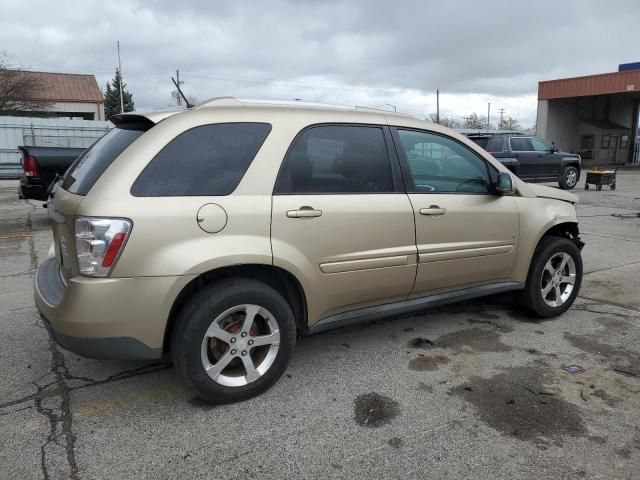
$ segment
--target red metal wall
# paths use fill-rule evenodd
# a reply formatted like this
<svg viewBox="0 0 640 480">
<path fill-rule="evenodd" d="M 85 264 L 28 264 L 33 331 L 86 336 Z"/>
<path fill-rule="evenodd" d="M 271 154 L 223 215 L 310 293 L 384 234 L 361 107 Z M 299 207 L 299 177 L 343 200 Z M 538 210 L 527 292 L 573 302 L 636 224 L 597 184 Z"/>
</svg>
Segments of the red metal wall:
<svg viewBox="0 0 640 480">
<path fill-rule="evenodd" d="M 635 93 L 640 94 L 640 70 L 627 71 L 563 79 L 539 82 L 538 99 L 543 100 L 618 93 Z"/>
</svg>

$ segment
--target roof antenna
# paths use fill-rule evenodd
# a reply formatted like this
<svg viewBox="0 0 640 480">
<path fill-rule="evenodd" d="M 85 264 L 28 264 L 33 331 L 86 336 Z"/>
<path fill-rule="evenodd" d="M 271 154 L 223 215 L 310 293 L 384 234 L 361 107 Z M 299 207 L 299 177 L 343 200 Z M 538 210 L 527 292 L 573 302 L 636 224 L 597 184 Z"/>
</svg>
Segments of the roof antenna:
<svg viewBox="0 0 640 480">
<path fill-rule="evenodd" d="M 187 109 L 193 108 L 194 106 L 195 105 L 191 104 L 180 88 L 179 84 L 176 81 L 172 76 L 171 79 L 180 95 L 184 99 L 185 103 Z"/>
</svg>

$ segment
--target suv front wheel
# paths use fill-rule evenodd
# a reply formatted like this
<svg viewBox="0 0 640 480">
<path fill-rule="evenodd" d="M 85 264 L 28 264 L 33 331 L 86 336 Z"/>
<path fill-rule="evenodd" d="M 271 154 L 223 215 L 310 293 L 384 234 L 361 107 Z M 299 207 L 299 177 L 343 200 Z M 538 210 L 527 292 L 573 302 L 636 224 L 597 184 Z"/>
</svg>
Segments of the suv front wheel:
<svg viewBox="0 0 640 480">
<path fill-rule="evenodd" d="M 540 242 L 534 254 L 523 294 L 525 305 L 538 316 L 545 318 L 554 317 L 563 313 L 572 305 L 579 291 L 582 278 L 583 268 L 580 250 L 572 241 L 564 237 L 546 236 Z"/>
<path fill-rule="evenodd" d="M 577 168 L 573 166 L 566 166 L 563 171 L 560 180 L 559 185 L 561 189 L 569 190 L 573 189 L 577 185 L 579 178 L 579 172 Z"/>
<path fill-rule="evenodd" d="M 220 281 L 206 287 L 194 296 L 180 312 L 171 345 L 172 355 L 176 368 L 190 386 L 195 388 L 200 398 L 211 403 L 227 403 L 241 401 L 260 394 L 276 382 L 285 371 L 294 348 L 296 336 L 296 328 L 292 310 L 284 298 L 270 286 L 254 280 L 240 278 Z"/>
</svg>

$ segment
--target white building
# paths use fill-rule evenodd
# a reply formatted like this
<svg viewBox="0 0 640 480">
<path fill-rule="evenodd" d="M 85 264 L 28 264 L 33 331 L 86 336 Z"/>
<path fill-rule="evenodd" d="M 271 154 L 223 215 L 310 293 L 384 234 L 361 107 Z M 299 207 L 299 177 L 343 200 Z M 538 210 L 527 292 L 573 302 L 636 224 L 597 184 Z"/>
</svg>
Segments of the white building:
<svg viewBox="0 0 640 480">
<path fill-rule="evenodd" d="M 39 83 L 40 88 L 34 100 L 49 104 L 51 108 L 36 112 L 32 111 L 14 113 L 10 115 L 21 115 L 33 117 L 49 117 L 91 120 L 105 120 L 104 107 L 104 97 L 98 85 L 94 75 L 27 71 L 20 71 L 20 75 L 30 75 Z"/>
</svg>

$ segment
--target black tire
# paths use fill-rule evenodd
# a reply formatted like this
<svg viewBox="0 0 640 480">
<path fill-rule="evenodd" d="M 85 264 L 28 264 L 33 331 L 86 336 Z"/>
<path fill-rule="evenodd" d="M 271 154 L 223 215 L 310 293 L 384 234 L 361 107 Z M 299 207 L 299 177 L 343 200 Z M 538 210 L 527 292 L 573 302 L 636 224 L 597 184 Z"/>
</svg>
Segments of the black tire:
<svg viewBox="0 0 640 480">
<path fill-rule="evenodd" d="M 578 183 L 579 177 L 579 172 L 577 168 L 573 166 L 566 166 L 562 172 L 561 177 L 559 183 L 560 188 L 566 190 L 570 190 L 576 187 Z"/>
<path fill-rule="evenodd" d="M 536 249 L 530 266 L 525 288 L 522 295 L 525 306 L 538 317 L 547 318 L 558 316 L 570 308 L 578 294 L 580 289 L 583 271 L 583 265 L 580 250 L 572 241 L 566 238 L 548 235 L 542 238 Z M 561 252 L 566 253 L 573 259 L 575 266 L 575 281 L 571 294 L 562 305 L 555 307 L 550 306 L 545 302 L 542 292 L 543 271 L 548 261 L 556 254 Z"/>
<path fill-rule="evenodd" d="M 171 353 L 175 367 L 190 387 L 194 388 L 198 396 L 204 401 L 217 404 L 238 402 L 251 398 L 263 392 L 272 386 L 286 370 L 296 342 L 296 325 L 291 308 L 287 302 L 276 290 L 261 282 L 246 278 L 234 278 L 217 282 L 207 286 L 192 297 L 180 311 L 171 341 Z M 280 341 L 276 356 L 268 370 L 255 380 L 243 386 L 225 386 L 214 381 L 206 372 L 200 355 L 205 334 L 215 318 L 231 308 L 244 304 L 257 305 L 269 311 L 277 323 L 280 334 Z"/>
</svg>

